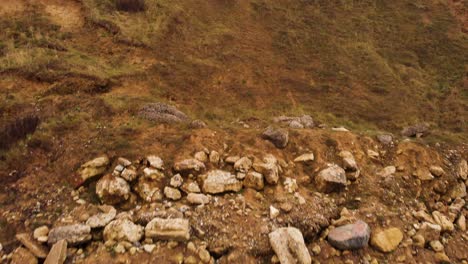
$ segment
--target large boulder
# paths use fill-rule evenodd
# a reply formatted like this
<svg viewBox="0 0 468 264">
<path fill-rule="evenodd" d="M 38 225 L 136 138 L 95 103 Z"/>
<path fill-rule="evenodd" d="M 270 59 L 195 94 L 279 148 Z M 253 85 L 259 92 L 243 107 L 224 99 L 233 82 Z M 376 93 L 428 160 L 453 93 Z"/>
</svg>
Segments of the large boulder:
<svg viewBox="0 0 468 264">
<path fill-rule="evenodd" d="M 378 249 L 379 251 L 387 253 L 395 250 L 403 239 L 403 234 L 399 228 L 393 227 L 394 228 L 390 228 L 373 232 L 371 239 L 371 245 Z"/>
<path fill-rule="evenodd" d="M 155 218 L 146 225 L 145 230 L 145 236 L 148 238 L 153 238 L 163 240 L 186 241 L 190 239 L 190 229 L 189 220 L 180 218 L 171 219 Z"/>
<path fill-rule="evenodd" d="M 190 119 L 187 115 L 176 108 L 172 106 L 166 104 L 160 103 L 152 103 L 144 106 L 140 109 L 139 114 L 140 117 L 159 123 L 189 123 Z"/>
<path fill-rule="evenodd" d="M 108 174 L 99 180 L 96 185 L 96 193 L 102 202 L 108 204 L 117 204 L 126 201 L 130 196 L 130 186 L 123 178 Z"/>
<path fill-rule="evenodd" d="M 96 158 L 87 162 L 81 166 L 78 172 L 80 174 L 82 181 L 85 181 L 96 176 L 102 175 L 106 171 L 109 164 L 109 158 L 106 156 L 103 156 Z"/>
<path fill-rule="evenodd" d="M 343 168 L 342 168 L 334 164 L 319 172 L 315 179 L 316 186 L 319 191 L 327 193 L 338 191 L 346 186 L 346 174 Z"/>
<path fill-rule="evenodd" d="M 137 242 L 142 238 L 143 234 L 143 227 L 139 225 L 135 224 L 129 220 L 124 218 L 125 219 L 118 219 L 111 222 L 104 228 L 103 235 L 105 241 L 111 240 L 116 241 L 120 241 Z"/>
<path fill-rule="evenodd" d="M 365 247 L 368 243 L 370 236 L 371 232 L 370 228 L 367 223 L 360 220 L 355 223 L 341 226 L 334 229 L 329 232 L 328 237 L 328 241 L 332 246 L 341 250 L 352 250 L 359 249 Z"/>
<path fill-rule="evenodd" d="M 51 245 L 56 243 L 61 240 L 66 240 L 68 244 L 73 246 L 81 244 L 90 241 L 92 237 L 91 234 L 91 227 L 87 225 L 81 224 L 71 224 L 73 225 L 62 226 L 53 228 L 49 233 L 48 238 L 48 244 Z"/>
<path fill-rule="evenodd" d="M 276 129 L 270 126 L 263 132 L 262 137 L 267 140 L 271 141 L 276 147 L 281 149 L 286 147 L 288 143 L 289 138 L 289 134 L 287 130 L 283 129 Z"/>
<path fill-rule="evenodd" d="M 278 258 L 281 264 L 311 264 L 311 257 L 305 244 L 303 236 L 300 230 L 296 228 L 292 227 L 286 228 L 280 228 L 274 231 L 269 234 L 269 238 L 270 244 Z"/>
<path fill-rule="evenodd" d="M 201 176 L 203 183 L 202 188 L 205 193 L 216 194 L 230 191 L 237 192 L 242 189 L 242 182 L 236 179 L 236 176 L 227 171 L 217 170 L 212 170 L 206 174 Z"/>
</svg>

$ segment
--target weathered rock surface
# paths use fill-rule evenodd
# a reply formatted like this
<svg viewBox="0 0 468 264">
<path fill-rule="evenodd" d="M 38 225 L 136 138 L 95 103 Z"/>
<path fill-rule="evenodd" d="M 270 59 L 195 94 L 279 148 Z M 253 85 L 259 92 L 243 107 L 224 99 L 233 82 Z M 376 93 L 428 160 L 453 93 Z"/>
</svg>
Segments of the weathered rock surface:
<svg viewBox="0 0 468 264">
<path fill-rule="evenodd" d="M 408 137 L 419 137 L 426 136 L 429 132 L 429 127 L 427 124 L 421 123 L 422 124 L 418 124 L 411 126 L 405 127 L 401 132 L 402 135 Z"/>
<path fill-rule="evenodd" d="M 393 227 L 395 228 L 390 228 L 373 232 L 371 239 L 371 245 L 373 246 L 382 252 L 386 252 L 385 253 L 393 251 L 398 247 L 403 238 L 403 234 L 400 230 L 400 229 Z"/>
<path fill-rule="evenodd" d="M 343 167 L 345 170 L 346 171 L 356 171 L 358 170 L 358 166 L 356 161 L 353 155 L 350 151 L 341 151 L 339 154 L 339 155 L 342 159 Z"/>
<path fill-rule="evenodd" d="M 182 185 L 181 190 L 185 192 L 186 193 L 200 193 L 201 191 L 201 190 L 197 182 L 192 181 L 190 182 L 186 182 Z"/>
<path fill-rule="evenodd" d="M 381 143 L 385 145 L 391 145 L 393 142 L 393 136 L 389 134 L 381 134 L 377 136 L 377 140 Z"/>
<path fill-rule="evenodd" d="M 68 244 L 66 240 L 60 240 L 52 246 L 52 247 L 44 262 L 44 264 L 62 264 L 65 262 L 67 255 L 67 248 Z"/>
<path fill-rule="evenodd" d="M 147 160 L 150 167 L 161 170 L 164 169 L 164 163 L 162 159 L 158 156 L 154 155 L 149 155 L 151 156 L 147 156 L 146 159 Z"/>
<path fill-rule="evenodd" d="M 67 241 L 69 245 L 78 245 L 86 242 L 91 240 L 91 227 L 87 225 L 81 224 L 74 224 L 72 225 L 62 226 L 53 228 L 49 233 L 48 240 L 48 244 L 50 245 L 54 244 L 63 239 Z"/>
<path fill-rule="evenodd" d="M 269 238 L 270 244 L 279 260 L 281 264 L 293 264 L 297 263 L 302 264 L 311 264 L 311 257 L 305 244 L 303 236 L 299 229 L 291 227 L 286 228 L 280 228 L 274 231 L 269 234 Z"/>
<path fill-rule="evenodd" d="M 117 204 L 124 201 L 128 199 L 130 195 L 130 187 L 128 183 L 124 179 L 108 174 L 99 180 L 96 185 L 96 193 L 102 202 L 108 204 Z"/>
<path fill-rule="evenodd" d="M 243 182 L 244 187 L 252 188 L 258 191 L 262 190 L 264 187 L 264 178 L 262 174 L 252 171 L 248 173 L 247 174 Z"/>
<path fill-rule="evenodd" d="M 169 219 L 155 218 L 146 225 L 145 230 L 145 236 L 148 238 L 153 238 L 163 240 L 169 240 L 184 241 L 189 240 L 190 236 L 190 228 L 189 221 L 186 219 L 177 218 L 173 219 Z"/>
<path fill-rule="evenodd" d="M 370 237 L 371 231 L 369 226 L 364 222 L 360 220 L 355 223 L 342 226 L 336 228 L 330 231 L 328 235 L 328 241 L 332 246 L 341 250 L 352 250 L 359 249 L 365 247 L 368 243 Z"/>
<path fill-rule="evenodd" d="M 462 160 L 461 160 L 457 167 L 457 174 L 459 178 L 463 180 L 467 180 L 468 178 L 468 162 L 464 159 Z"/>
<path fill-rule="evenodd" d="M 199 193 L 189 193 L 187 196 L 187 201 L 191 204 L 198 204 L 196 205 L 203 204 L 208 204 L 210 201 L 210 197 L 206 195 Z"/>
<path fill-rule="evenodd" d="M 106 170 L 109 164 L 109 158 L 106 156 L 103 156 L 96 158 L 87 162 L 80 167 L 79 172 L 80 175 L 82 180 L 85 181 L 96 176 L 102 175 Z"/>
<path fill-rule="evenodd" d="M 453 222 L 448 219 L 448 217 L 437 211 L 433 211 L 435 212 L 432 212 L 433 220 L 434 218 L 435 223 L 442 227 L 442 231 L 453 231 L 454 229 L 454 227 Z"/>
<path fill-rule="evenodd" d="M 34 240 L 29 233 L 22 233 L 16 235 L 16 239 L 22 243 L 26 248 L 30 250 L 33 255 L 34 255 L 38 258 L 44 259 L 47 255 L 48 253 L 48 249 Z"/>
<path fill-rule="evenodd" d="M 120 175 L 122 178 L 129 182 L 131 182 L 135 180 L 138 176 L 138 175 L 135 169 L 131 168 L 125 168 Z"/>
<path fill-rule="evenodd" d="M 160 123 L 186 123 L 190 121 L 190 118 L 184 113 L 179 110 L 175 107 L 162 103 L 153 103 L 143 106 L 139 111 L 139 116 L 145 119 Z"/>
<path fill-rule="evenodd" d="M 178 172 L 188 172 L 193 171 L 198 172 L 205 169 L 205 164 L 200 161 L 196 159 L 184 159 L 186 160 L 179 161 L 174 164 L 174 170 Z"/>
<path fill-rule="evenodd" d="M 180 191 L 177 189 L 170 187 L 166 186 L 164 189 L 164 193 L 167 198 L 175 201 L 181 199 L 182 196 Z"/>
<path fill-rule="evenodd" d="M 117 213 L 116 209 L 114 207 L 107 205 L 101 205 L 103 206 L 98 206 L 98 209 L 100 212 L 92 216 L 86 221 L 86 225 L 90 226 L 92 228 L 97 228 L 106 226 L 108 223 L 114 219 Z"/>
<path fill-rule="evenodd" d="M 111 240 L 116 241 L 120 241 L 137 242 L 142 238 L 143 234 L 143 227 L 134 223 L 127 219 L 118 219 L 111 222 L 104 228 L 103 235 L 105 241 Z"/>
<path fill-rule="evenodd" d="M 429 169 L 430 173 L 435 176 L 438 177 L 444 176 L 445 172 L 440 166 L 430 166 Z"/>
<path fill-rule="evenodd" d="M 294 159 L 294 162 L 303 162 L 305 163 L 314 161 L 314 154 L 312 153 L 305 153 L 307 154 L 303 154 L 299 156 Z"/>
<path fill-rule="evenodd" d="M 345 172 L 342 168 L 334 164 L 319 172 L 315 179 L 316 186 L 319 191 L 327 193 L 338 191 L 346 186 L 346 176 Z"/>
<path fill-rule="evenodd" d="M 288 143 L 289 139 L 289 134 L 287 130 L 281 129 L 276 129 L 272 127 L 268 127 L 263 133 L 262 136 L 263 138 L 268 140 L 272 142 L 276 147 L 281 149 L 286 147 Z"/>
<path fill-rule="evenodd" d="M 202 176 L 203 184 L 202 188 L 205 193 L 216 194 L 230 191 L 237 192 L 242 189 L 242 182 L 236 179 L 235 175 L 231 174 L 230 172 L 219 170 L 213 170 Z"/>
<path fill-rule="evenodd" d="M 272 155 L 268 154 L 264 157 L 263 162 L 257 162 L 253 164 L 253 168 L 264 176 L 267 183 L 272 184 L 277 184 L 279 179 L 279 167 L 277 159 Z"/>
<path fill-rule="evenodd" d="M 157 202 L 162 200 L 163 199 L 163 195 L 161 189 L 162 184 L 158 181 L 146 178 L 140 178 L 137 183 L 134 187 L 135 190 L 142 199 L 147 202 Z"/>
<path fill-rule="evenodd" d="M 249 171 L 249 170 L 252 166 L 252 161 L 247 157 L 243 157 L 241 158 L 235 162 L 234 167 L 234 168 L 236 171 L 245 173 Z"/>
<path fill-rule="evenodd" d="M 276 123 L 280 123 L 287 124 L 289 127 L 294 128 L 312 128 L 314 127 L 314 123 L 313 118 L 309 115 L 304 115 L 299 117 L 279 116 L 272 119 Z"/>
</svg>

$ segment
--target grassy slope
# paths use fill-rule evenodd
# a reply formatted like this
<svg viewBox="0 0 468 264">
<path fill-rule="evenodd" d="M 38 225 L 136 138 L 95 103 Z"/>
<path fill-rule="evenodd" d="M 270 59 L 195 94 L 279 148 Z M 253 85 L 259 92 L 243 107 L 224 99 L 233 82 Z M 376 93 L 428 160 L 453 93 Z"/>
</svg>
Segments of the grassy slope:
<svg viewBox="0 0 468 264">
<path fill-rule="evenodd" d="M 468 96 L 466 85 L 467 38 L 443 1 L 274 1 L 260 0 L 236 2 L 228 1 L 188 1 L 178 2 L 149 0 L 149 10 L 143 15 L 117 15 L 110 11 L 111 5 L 93 5 L 94 14 L 115 22 L 121 27 L 124 36 L 147 45 L 161 62 L 146 73 L 160 90 L 157 95 L 176 100 L 188 110 L 196 111 L 202 118 L 218 121 L 255 116 L 267 118 L 274 114 L 308 112 L 326 122 L 352 122 L 351 126 L 397 130 L 403 125 L 419 121 L 429 121 L 436 127 L 463 136 L 466 132 L 467 102 Z M 208 104 L 218 108 L 205 109 Z"/>
<path fill-rule="evenodd" d="M 360 131 L 388 130 L 396 133 L 404 125 L 419 121 L 430 121 L 436 129 L 435 138 L 458 142 L 467 142 L 468 93 L 466 76 L 468 40 L 445 1 L 316 1 L 268 0 L 230 1 L 225 0 L 193 1 L 147 0 L 148 9 L 145 13 L 128 14 L 115 11 L 111 0 L 81 0 L 82 14 L 88 19 L 84 27 L 71 32 L 64 32 L 47 17 L 41 6 L 30 6 L 25 14 L 14 17 L 2 16 L 0 40 L 0 72 L 4 72 L 2 92 L 6 91 L 0 101 L 0 112 L 4 118 L 26 104 L 35 104 L 45 112 L 40 131 L 32 137 L 45 138 L 58 135 L 71 139 L 79 131 L 83 141 L 100 135 L 99 149 L 126 148 L 130 143 L 127 135 L 141 132 L 148 124 L 131 116 L 142 103 L 152 101 L 169 101 L 192 115 L 219 126 L 229 126 L 233 120 L 255 117 L 268 121 L 274 115 L 307 113 L 324 123 L 344 125 Z M 69 95 L 43 94 L 48 85 L 69 78 L 70 74 L 113 80 L 116 84 L 109 93 Z M 39 82 L 35 90 L 23 94 L 21 87 L 32 85 L 18 82 L 15 76 L 26 76 L 33 79 L 52 72 L 54 78 Z M 107 21 L 119 26 L 121 33 L 114 35 L 94 25 L 95 21 Z"/>
</svg>

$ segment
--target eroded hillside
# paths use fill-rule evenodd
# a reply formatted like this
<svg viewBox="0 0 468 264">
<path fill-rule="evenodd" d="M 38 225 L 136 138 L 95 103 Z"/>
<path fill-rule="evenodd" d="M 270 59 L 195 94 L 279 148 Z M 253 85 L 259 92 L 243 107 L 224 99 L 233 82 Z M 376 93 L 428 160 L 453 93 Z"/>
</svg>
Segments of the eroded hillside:
<svg viewBox="0 0 468 264">
<path fill-rule="evenodd" d="M 226 0 L 184 1 L 146 0 L 145 10 L 119 11 L 113 0 L 0 0 L 0 240 L 2 261 L 16 263 L 20 254 L 28 256 L 17 233 L 31 234 L 38 227 L 47 226 L 54 235 L 38 236 L 41 250 L 48 251 L 57 237 L 56 227 L 79 224 L 83 241 L 75 243 L 68 237 L 67 263 L 126 262 L 197 263 L 217 260 L 221 263 L 267 263 L 278 260 L 277 246 L 269 240 L 269 234 L 281 227 L 292 226 L 300 230 L 314 262 L 411 263 L 442 261 L 466 262 L 467 233 L 462 228 L 466 210 L 466 180 L 468 96 L 467 61 L 467 1 L 384 1 L 260 0 L 230 1 Z M 328 234 L 334 229 L 360 219 L 366 222 L 374 234 L 384 230 L 401 237 L 388 253 L 372 236 L 368 246 L 358 250 L 340 249 Z M 190 239 L 185 239 L 185 222 L 181 223 L 183 238 L 139 233 L 153 218 L 188 220 Z M 79 168 L 87 161 L 104 156 L 108 159 L 92 179 L 84 179 Z M 344 182 L 339 168 L 339 181 L 324 186 L 319 179 L 333 163 L 347 172 Z M 124 238 L 103 229 L 112 219 L 115 230 L 124 224 L 135 232 Z M 89 217 L 99 215 L 110 221 L 87 232 Z M 189 190 L 172 182 L 178 172 L 183 182 L 195 182 L 200 190 Z M 191 158 L 198 168 L 181 169 L 175 164 Z M 150 163 L 153 156 L 160 157 L 165 165 L 160 168 Z M 107 197 L 114 182 L 126 187 Z M 425 232 L 435 226 L 442 228 L 436 235 Z M 203 188 L 206 183 L 214 182 L 216 191 Z M 314 154 L 305 160 L 293 161 L 303 154 Z M 271 170 L 276 171 L 278 180 L 271 180 Z M 124 156 L 132 164 L 121 164 Z M 240 159 L 251 166 L 235 163 Z"/>
</svg>

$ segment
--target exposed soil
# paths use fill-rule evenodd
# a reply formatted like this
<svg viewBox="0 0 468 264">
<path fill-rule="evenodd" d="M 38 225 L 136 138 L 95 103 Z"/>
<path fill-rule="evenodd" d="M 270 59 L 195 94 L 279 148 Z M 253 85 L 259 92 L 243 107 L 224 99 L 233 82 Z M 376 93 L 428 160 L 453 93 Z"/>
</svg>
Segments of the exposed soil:
<svg viewBox="0 0 468 264">
<path fill-rule="evenodd" d="M 117 10 L 110 1 L 72 0 L 0 1 L 0 229 L 0 260 L 10 264 L 14 250 L 22 245 L 14 236 L 46 224 L 50 229 L 79 208 L 81 203 L 98 205 L 103 203 L 96 195 L 96 183 L 100 177 L 84 182 L 77 173 L 81 164 L 105 153 L 112 161 L 105 173 L 112 173 L 119 156 L 143 166 L 146 155 L 157 155 L 165 161 L 163 186 L 168 186 L 175 162 L 192 157 L 199 151 L 218 151 L 224 161 L 229 156 L 244 156 L 257 161 L 271 153 L 278 159 L 282 169 L 279 184 L 268 184 L 259 191 L 243 187 L 241 191 L 212 195 L 210 203 L 203 206 L 190 205 L 183 191 L 181 200 L 144 201 L 133 188 L 129 202 L 114 205 L 118 212 L 136 212 L 152 205 L 167 216 L 183 217 L 190 221 L 190 241 L 141 240 L 133 246 L 137 251 L 116 252 L 116 245 L 105 245 L 101 229 L 93 230 L 93 241 L 68 248 L 66 263 L 198 263 L 202 258 L 188 246 L 189 241 L 208 251 L 213 263 L 272 263 L 276 258 L 267 235 L 278 227 L 294 226 L 300 230 L 313 260 L 322 263 L 436 263 L 436 253 L 429 245 L 417 246 L 413 235 L 423 223 L 412 214 L 420 210 L 450 215 L 450 206 L 456 202 L 454 194 L 468 183 L 459 177 L 458 165 L 468 158 L 468 103 L 466 65 L 467 1 L 416 1 L 397 0 L 390 3 L 345 3 L 341 1 L 278 1 L 260 0 L 238 1 L 170 1 L 148 0 L 145 11 L 126 12 Z M 358 219 L 366 221 L 373 231 L 395 226 L 403 232 L 403 239 L 392 252 L 384 253 L 370 245 L 358 250 L 344 251 L 333 248 L 327 240 L 328 230 Z M 331 162 L 344 166 L 340 153 L 343 149 L 351 152 L 359 167 L 359 178 L 348 182 L 342 190 L 328 194 L 319 191 L 314 177 Z M 310 114 L 317 126 L 311 129 L 285 128 L 289 133 L 289 141 L 285 149 L 279 149 L 260 136 L 276 116 Z M 442 232 L 439 238 L 451 263 L 468 263 L 468 233 L 457 224 L 459 217 L 468 213 L 465 195 L 457 198 L 465 203 L 452 222 L 455 230 Z M 160 116 L 142 119 L 141 108 L 155 103 L 165 103 L 185 113 L 181 122 L 161 122 Z M 399 135 L 402 127 L 420 122 L 429 122 L 431 132 L 423 138 L 405 138 Z M 215 165 L 206 161 L 207 171 L 217 168 L 235 173 L 233 166 L 225 163 Z M 428 180 L 420 179 L 431 174 L 430 166 L 440 166 L 446 173 Z M 309 163 L 292 162 L 303 153 L 314 153 L 314 161 Z M 299 188 L 290 194 L 284 183 L 287 178 L 296 180 Z M 392 144 L 383 144 L 375 137 L 384 133 L 393 135 Z M 200 119 L 208 126 L 192 130 L 190 120 Z M 395 166 L 395 172 L 385 178 L 380 173 L 387 166 Z M 278 217 L 270 219 L 270 205 L 281 210 Z M 144 252 L 143 243 L 156 245 L 152 253 Z M 334 131 L 334 126 L 344 126 L 352 132 Z M 351 214 L 338 222 L 345 207 Z M 183 177 L 185 181 L 194 179 L 186 173 Z"/>
</svg>

